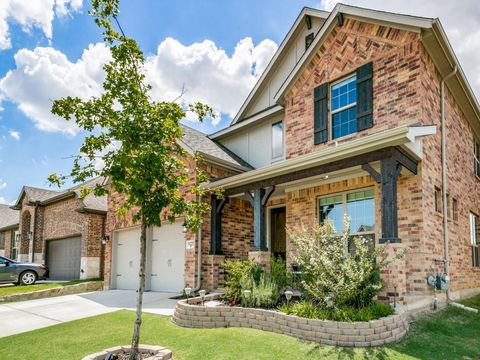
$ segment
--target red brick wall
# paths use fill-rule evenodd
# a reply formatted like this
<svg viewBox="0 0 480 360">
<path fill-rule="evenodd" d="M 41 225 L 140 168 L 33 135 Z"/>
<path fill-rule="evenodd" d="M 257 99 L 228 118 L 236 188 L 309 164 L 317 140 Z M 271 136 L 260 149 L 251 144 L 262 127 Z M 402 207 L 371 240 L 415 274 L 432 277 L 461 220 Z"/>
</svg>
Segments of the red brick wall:
<svg viewBox="0 0 480 360">
<path fill-rule="evenodd" d="M 341 27 L 337 26 L 328 37 L 296 82 L 291 87 L 285 97 L 285 135 L 286 157 L 291 158 L 335 144 L 332 140 L 324 144 L 314 145 L 313 140 L 313 89 L 324 83 L 329 83 L 351 74 L 360 66 L 371 61 L 373 61 L 374 127 L 345 137 L 335 141 L 343 142 L 365 136 L 379 131 L 393 128 L 403 124 L 412 124 L 420 122 L 420 99 L 417 95 L 420 85 L 420 43 L 419 34 L 402 30 L 397 30 L 353 20 L 347 19 Z"/>
</svg>

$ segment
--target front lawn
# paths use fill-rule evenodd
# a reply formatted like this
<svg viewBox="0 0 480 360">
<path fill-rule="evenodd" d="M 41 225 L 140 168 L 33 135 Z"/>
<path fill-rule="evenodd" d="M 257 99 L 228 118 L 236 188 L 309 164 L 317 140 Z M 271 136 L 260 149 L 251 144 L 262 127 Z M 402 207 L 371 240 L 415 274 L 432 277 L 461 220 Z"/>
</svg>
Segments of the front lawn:
<svg viewBox="0 0 480 360">
<path fill-rule="evenodd" d="M 256 330 L 239 328 L 205 329 L 185 329 L 172 324 L 169 318 L 145 313 L 142 327 L 141 343 L 158 344 L 170 348 L 174 353 L 175 360 L 208 359 L 440 359 L 480 359 L 480 315 L 455 308 L 449 308 L 432 316 L 417 319 L 406 337 L 399 343 L 384 347 L 367 349 L 339 348 L 302 341 L 291 337 Z M 79 359 L 83 356 L 116 345 L 129 344 L 134 316 L 133 312 L 125 310 L 62 324 L 0 339 L 1 359 Z"/>
<path fill-rule="evenodd" d="M 91 281 L 97 281 L 100 279 L 89 279 L 85 280 L 74 280 L 66 282 L 62 282 L 42 283 L 32 285 L 12 286 L 4 286 L 0 287 L 0 298 L 10 295 L 27 293 L 35 291 L 48 289 L 60 287 L 77 284 L 82 282 Z"/>
</svg>

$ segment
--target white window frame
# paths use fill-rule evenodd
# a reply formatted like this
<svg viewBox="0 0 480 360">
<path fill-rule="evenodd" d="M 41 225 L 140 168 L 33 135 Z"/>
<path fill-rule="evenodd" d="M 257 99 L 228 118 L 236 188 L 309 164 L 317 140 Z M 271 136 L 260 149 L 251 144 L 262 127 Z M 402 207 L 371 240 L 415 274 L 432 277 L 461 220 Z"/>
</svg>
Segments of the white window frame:
<svg viewBox="0 0 480 360">
<path fill-rule="evenodd" d="M 320 225 L 320 199 L 322 199 L 339 195 L 343 196 L 342 197 L 342 212 L 343 218 L 347 212 L 347 195 L 353 193 L 364 191 L 373 190 L 374 192 L 373 201 L 373 205 L 374 222 L 372 231 L 356 232 L 352 232 L 349 234 L 353 236 L 372 235 L 377 235 L 375 230 L 376 226 L 376 221 L 375 198 L 375 192 L 373 187 L 366 187 L 368 188 L 363 188 L 352 190 L 347 191 L 328 194 L 317 197 L 317 221 Z M 340 235 L 343 233 L 338 231 L 338 229 L 334 229 L 338 232 L 336 234 Z"/>
<path fill-rule="evenodd" d="M 348 75 L 337 80 L 333 82 L 329 85 L 329 126 L 331 130 L 329 133 L 330 140 L 337 140 L 354 134 L 357 132 L 334 138 L 333 137 L 333 115 L 343 111 L 357 106 L 357 100 L 353 103 L 339 108 L 333 111 L 332 108 L 332 91 L 334 86 L 351 78 L 356 78 L 356 73 L 355 73 Z"/>
<path fill-rule="evenodd" d="M 472 263 L 472 267 L 480 267 L 480 263 L 475 263 L 474 259 L 476 258 L 473 255 L 474 250 L 475 248 L 478 254 L 479 240 L 477 237 L 477 228 L 479 225 L 478 223 L 479 219 L 478 215 L 472 212 L 469 213 L 470 233 L 470 239 L 472 251 Z"/>
<path fill-rule="evenodd" d="M 275 161 L 283 160 L 285 157 L 285 128 L 283 119 L 278 121 L 275 121 L 271 123 L 270 131 L 271 141 L 271 158 L 272 162 L 277 162 Z M 273 129 L 276 124 L 282 124 L 282 155 L 275 157 L 273 155 Z"/>
</svg>

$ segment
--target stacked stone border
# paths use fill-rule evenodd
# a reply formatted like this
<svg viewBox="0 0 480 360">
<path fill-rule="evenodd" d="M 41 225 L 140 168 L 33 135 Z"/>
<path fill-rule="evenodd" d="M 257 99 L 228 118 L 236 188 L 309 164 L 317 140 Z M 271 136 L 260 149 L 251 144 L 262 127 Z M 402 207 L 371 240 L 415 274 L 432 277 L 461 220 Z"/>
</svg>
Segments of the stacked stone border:
<svg viewBox="0 0 480 360">
<path fill-rule="evenodd" d="M 14 294 L 5 296 L 0 298 L 0 303 L 5 302 L 24 301 L 51 297 L 67 295 L 89 292 L 98 291 L 103 290 L 103 281 L 90 281 L 88 282 L 84 282 L 72 285 L 68 285 L 52 288 L 24 293 Z"/>
<path fill-rule="evenodd" d="M 367 322 L 339 322 L 326 320 L 310 319 L 286 314 L 271 310 L 224 306 L 207 307 L 201 305 L 201 298 L 193 298 L 191 299 L 178 301 L 172 319 L 174 323 L 182 327 L 197 328 L 241 327 L 257 329 L 288 335 L 302 339 L 335 346 L 364 347 L 379 346 L 399 340 L 405 335 L 409 327 L 409 323 L 405 314 L 391 316 Z M 205 297 L 206 301 L 216 299 L 218 295 Z"/>
</svg>

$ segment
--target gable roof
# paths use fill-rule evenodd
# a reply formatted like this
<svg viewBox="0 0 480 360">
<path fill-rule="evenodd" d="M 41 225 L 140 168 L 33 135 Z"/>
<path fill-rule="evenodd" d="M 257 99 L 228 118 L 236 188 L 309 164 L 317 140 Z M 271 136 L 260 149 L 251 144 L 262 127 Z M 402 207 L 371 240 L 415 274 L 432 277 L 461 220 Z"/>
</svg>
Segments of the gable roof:
<svg viewBox="0 0 480 360">
<path fill-rule="evenodd" d="M 179 143 L 191 154 L 197 152 L 201 154 L 206 161 L 216 163 L 224 167 L 230 168 L 239 172 L 249 170 L 254 168 L 232 152 L 216 142 L 208 138 L 206 134 L 182 124 L 183 136 Z"/>
<path fill-rule="evenodd" d="M 265 69 L 253 88 L 243 103 L 230 125 L 233 125 L 240 121 L 246 120 L 241 117 L 243 117 L 247 108 L 269 76 L 272 68 L 280 62 L 281 56 L 289 45 L 306 17 L 309 16 L 323 19 L 327 19 L 330 13 L 327 11 L 306 7 L 304 7 L 298 16 L 277 50 Z"/>
<path fill-rule="evenodd" d="M 37 188 L 28 186 L 24 186 L 15 204 L 10 208 L 17 210 L 21 208 L 21 202 L 24 195 L 27 195 L 30 202 L 45 205 L 53 203 L 73 196 L 80 197 L 81 188 L 86 187 L 93 187 L 97 184 L 104 184 L 104 177 L 97 177 L 62 191 L 56 191 Z M 107 212 L 107 195 L 99 197 L 89 193 L 81 202 L 81 207 L 79 210 L 84 211 Z"/>
<path fill-rule="evenodd" d="M 10 206 L 5 204 L 0 204 L 0 230 L 2 230 L 18 226 L 19 222 L 19 211 L 10 208 Z"/>
<path fill-rule="evenodd" d="M 480 106 L 453 50 L 439 19 L 435 19 L 387 12 L 357 7 L 338 3 L 334 8 L 323 25 L 315 36 L 314 41 L 294 67 L 289 75 L 274 97 L 274 101 L 278 104 L 283 104 L 284 97 L 290 87 L 298 78 L 315 54 L 318 49 L 337 23 L 338 15 L 379 23 L 389 26 L 419 32 L 424 46 L 431 57 L 442 77 L 445 77 L 455 69 L 455 75 L 446 83 L 458 103 L 469 120 L 475 132 L 480 138 Z"/>
<path fill-rule="evenodd" d="M 455 99 L 469 120 L 476 134 L 480 138 L 480 106 L 451 46 L 439 19 L 407 15 L 375 10 L 338 3 L 330 13 L 307 8 L 304 8 L 280 46 L 271 61 L 245 101 L 229 127 L 209 136 L 214 139 L 219 138 L 241 128 L 245 125 L 249 126 L 268 117 L 270 109 L 266 109 L 260 113 L 250 118 L 242 118 L 250 103 L 254 101 L 256 95 L 271 71 L 274 64 L 278 62 L 285 52 L 286 45 L 294 32 L 301 24 L 306 15 L 324 17 L 325 21 L 316 34 L 312 43 L 299 59 L 273 98 L 274 104 L 271 108 L 277 111 L 283 108 L 284 97 L 290 87 L 298 78 L 315 54 L 318 49 L 336 25 L 340 16 L 377 23 L 384 25 L 416 32 L 421 34 L 422 42 L 443 78 L 457 68 L 456 74 L 446 82 Z"/>
</svg>

